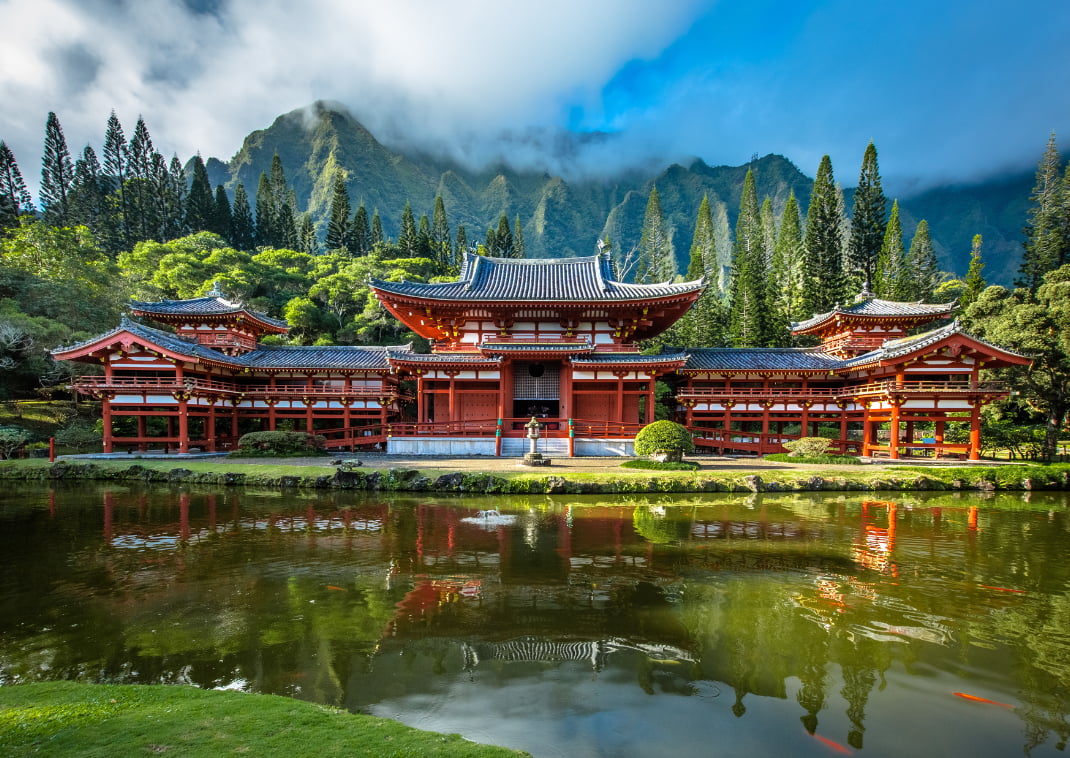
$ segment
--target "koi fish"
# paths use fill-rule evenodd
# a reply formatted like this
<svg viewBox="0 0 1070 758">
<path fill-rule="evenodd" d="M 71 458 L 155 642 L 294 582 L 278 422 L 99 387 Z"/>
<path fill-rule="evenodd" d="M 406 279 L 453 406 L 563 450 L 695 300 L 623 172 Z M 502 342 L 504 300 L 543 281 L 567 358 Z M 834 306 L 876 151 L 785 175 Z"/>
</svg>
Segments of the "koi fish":
<svg viewBox="0 0 1070 758">
<path fill-rule="evenodd" d="M 832 740 L 817 734 L 810 734 L 813 737 L 826 747 L 835 752 L 841 754 L 848 755 L 852 754 L 852 751 L 843 745 Z"/>
<path fill-rule="evenodd" d="M 1019 589 L 1008 588 L 985 585 L 978 585 L 979 587 L 998 591 L 1005 592 L 1020 594 L 1027 594 L 1027 591 Z"/>
<path fill-rule="evenodd" d="M 326 589 L 330 590 L 341 591 L 347 591 L 346 589 L 338 586 L 330 585 L 326 585 Z"/>
<path fill-rule="evenodd" d="M 1006 708 L 1014 708 L 1012 705 L 965 693 L 959 692 L 954 692 L 953 694 L 964 699 L 981 703 L 994 705 Z"/>
</svg>

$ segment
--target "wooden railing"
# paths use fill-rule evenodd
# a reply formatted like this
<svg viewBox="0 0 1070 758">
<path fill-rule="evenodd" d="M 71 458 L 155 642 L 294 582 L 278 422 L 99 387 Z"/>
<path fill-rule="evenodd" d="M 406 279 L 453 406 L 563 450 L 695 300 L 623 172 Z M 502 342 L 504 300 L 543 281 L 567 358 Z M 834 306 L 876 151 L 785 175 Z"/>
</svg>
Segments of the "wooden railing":
<svg viewBox="0 0 1070 758">
<path fill-rule="evenodd" d="M 395 422 L 388 425 L 387 432 L 389 436 L 407 437 L 436 436 L 485 437 L 503 436 L 508 437 L 525 437 L 531 417 L 434 422 Z M 571 432 L 573 437 L 609 439 L 633 437 L 643 425 L 639 423 L 559 418 L 539 418 L 540 438 L 566 438 Z"/>
<path fill-rule="evenodd" d="M 776 399 L 785 398 L 810 398 L 847 399 L 878 394 L 892 395 L 918 393 L 966 394 L 975 393 L 1002 393 L 1010 391 L 1006 383 L 995 381 L 976 382 L 964 381 L 910 381 L 898 384 L 894 380 L 847 387 L 766 387 L 683 387 L 677 391 L 677 399 L 734 398 Z"/>
<path fill-rule="evenodd" d="M 103 390 L 120 392 L 125 391 L 137 392 L 154 390 L 168 393 L 183 391 L 221 393 L 231 395 L 241 395 L 252 399 L 277 398 L 328 397 L 387 397 L 394 398 L 402 396 L 395 387 L 350 387 L 325 385 L 278 385 L 274 388 L 262 385 L 244 385 L 211 379 L 188 377 L 180 379 L 172 377 L 111 377 L 94 375 L 78 377 L 71 384 L 72 389 L 84 393 Z"/>
</svg>

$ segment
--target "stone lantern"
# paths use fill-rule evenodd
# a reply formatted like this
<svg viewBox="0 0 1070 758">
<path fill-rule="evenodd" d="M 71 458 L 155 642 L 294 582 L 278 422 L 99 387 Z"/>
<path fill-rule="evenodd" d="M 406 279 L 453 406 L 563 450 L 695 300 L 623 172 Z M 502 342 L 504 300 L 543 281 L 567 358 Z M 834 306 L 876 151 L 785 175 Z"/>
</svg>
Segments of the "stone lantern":
<svg viewBox="0 0 1070 758">
<path fill-rule="evenodd" d="M 540 429 L 541 425 L 538 419 L 533 415 L 531 419 L 525 426 L 529 443 L 529 451 L 523 457 L 520 464 L 531 466 L 545 466 L 550 465 L 551 461 L 537 452 L 537 442 L 540 436 Z"/>
</svg>

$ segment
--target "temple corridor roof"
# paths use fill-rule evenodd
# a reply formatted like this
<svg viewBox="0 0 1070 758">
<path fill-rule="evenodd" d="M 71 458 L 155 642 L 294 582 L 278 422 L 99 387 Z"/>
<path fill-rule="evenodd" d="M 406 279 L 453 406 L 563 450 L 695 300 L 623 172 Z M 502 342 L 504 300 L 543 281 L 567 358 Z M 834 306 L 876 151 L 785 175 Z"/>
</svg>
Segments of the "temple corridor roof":
<svg viewBox="0 0 1070 758">
<path fill-rule="evenodd" d="M 141 301 L 133 300 L 128 304 L 132 311 L 149 316 L 182 317 L 219 316 L 245 314 L 278 330 L 286 331 L 288 327 L 287 321 L 270 317 L 263 313 L 249 309 L 239 302 L 232 302 L 219 295 L 210 293 L 207 297 L 179 300 Z"/>
<path fill-rule="evenodd" d="M 934 319 L 951 314 L 954 303 L 928 304 L 921 302 L 901 302 L 885 300 L 875 297 L 867 291 L 863 291 L 856 299 L 855 303 L 849 306 L 839 306 L 828 312 L 815 315 L 808 319 L 791 323 L 791 330 L 797 333 L 807 331 L 834 319 L 838 316 L 871 318 Z"/>
</svg>

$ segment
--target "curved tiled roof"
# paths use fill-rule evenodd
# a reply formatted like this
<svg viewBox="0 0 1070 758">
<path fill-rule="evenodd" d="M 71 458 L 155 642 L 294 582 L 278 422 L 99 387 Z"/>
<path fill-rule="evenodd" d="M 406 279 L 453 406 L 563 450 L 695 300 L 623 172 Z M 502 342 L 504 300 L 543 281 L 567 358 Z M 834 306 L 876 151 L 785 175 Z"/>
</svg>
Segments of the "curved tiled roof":
<svg viewBox="0 0 1070 758">
<path fill-rule="evenodd" d="M 681 283 L 635 284 L 613 281 L 608 256 L 604 255 L 558 259 L 507 259 L 479 256 L 467 252 L 458 281 L 446 283 L 389 282 L 372 278 L 371 284 L 374 289 L 397 295 L 440 301 L 582 302 L 589 301 L 638 301 L 684 294 L 700 291 L 704 286 L 701 280 Z"/>
<path fill-rule="evenodd" d="M 244 313 L 269 325 L 282 329 L 289 329 L 286 320 L 272 318 L 260 312 L 250 310 L 240 303 L 232 302 L 218 295 L 210 295 L 205 297 L 181 300 L 142 301 L 131 300 L 130 309 L 146 315 L 175 316 L 214 316 Z"/>
<path fill-rule="evenodd" d="M 843 368 L 845 362 L 841 359 L 823 352 L 821 348 L 694 348 L 688 350 L 689 360 L 682 370 L 687 371 L 828 371 Z"/>
<path fill-rule="evenodd" d="M 816 314 L 809 319 L 791 324 L 792 331 L 797 332 L 811 329 L 839 315 L 868 317 L 905 318 L 914 318 L 923 317 L 936 318 L 950 314 L 955 303 L 929 304 L 919 302 L 901 302 L 885 300 L 874 297 L 860 296 L 852 306 L 838 307 L 826 313 Z"/>
<path fill-rule="evenodd" d="M 501 357 L 487 357 L 477 353 L 443 353 L 417 354 L 410 351 L 403 352 L 397 351 L 391 351 L 388 355 L 389 360 L 411 363 L 416 362 L 424 364 L 456 364 L 492 366 L 499 366 Z"/>
<path fill-rule="evenodd" d="M 378 346 L 282 346 L 260 345 L 254 350 L 238 356 L 231 356 L 176 334 L 143 325 L 123 315 L 120 325 L 107 333 L 75 345 L 57 348 L 51 352 L 58 355 L 93 343 L 104 341 L 124 331 L 175 354 L 236 368 L 271 370 L 292 369 L 351 369 L 386 370 L 390 367 L 386 358 L 388 351 L 398 355 L 411 354 L 411 345 L 382 347 Z"/>
<path fill-rule="evenodd" d="M 958 319 L 944 326 L 918 335 L 886 341 L 881 347 L 867 353 L 845 360 L 843 366 L 848 368 L 894 358 L 912 353 L 936 343 L 945 338 L 956 334 L 962 335 L 995 351 L 1027 360 L 1028 356 L 998 346 L 970 334 L 961 328 Z"/>
<path fill-rule="evenodd" d="M 617 364 L 657 365 L 669 363 L 676 363 L 686 361 L 689 357 L 688 353 L 678 352 L 676 353 L 664 353 L 653 355 L 646 355 L 639 353 L 598 353 L 582 356 L 573 357 L 570 362 L 574 366 Z"/>
</svg>

